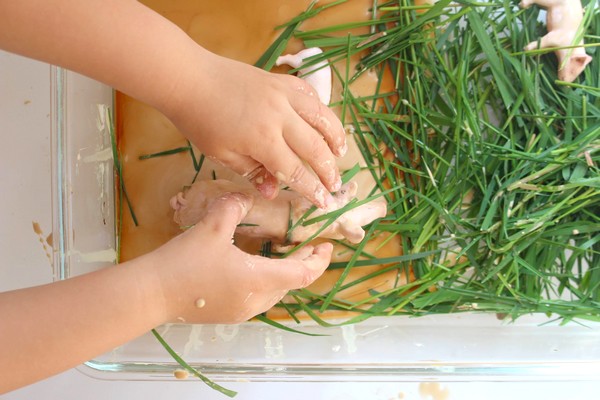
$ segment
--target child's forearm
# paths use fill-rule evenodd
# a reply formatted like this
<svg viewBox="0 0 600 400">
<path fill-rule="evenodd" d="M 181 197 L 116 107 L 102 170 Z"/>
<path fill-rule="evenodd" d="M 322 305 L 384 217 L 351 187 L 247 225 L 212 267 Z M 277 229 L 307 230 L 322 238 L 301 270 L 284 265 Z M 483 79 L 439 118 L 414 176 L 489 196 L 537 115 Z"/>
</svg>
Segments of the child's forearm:
<svg viewBox="0 0 600 400">
<path fill-rule="evenodd" d="M 133 0 L 43 0 L 9 1 L 0 0 L 0 48 L 53 64 L 59 65 L 94 78 L 161 109 L 167 107 L 176 89 L 178 78 L 193 58 L 196 66 L 203 61 L 197 54 L 204 50 L 195 44 L 184 32 L 148 8 Z"/>
<path fill-rule="evenodd" d="M 138 336 L 166 321 L 165 307 L 159 294 L 161 289 L 155 274 L 150 274 L 139 260 L 52 284 L 0 293 L 0 342 L 4 344 L 0 348 L 0 394 L 70 368 Z"/>
<path fill-rule="evenodd" d="M 284 260 L 273 260 L 244 253 L 232 244 L 232 234 L 252 205 L 251 197 L 239 193 L 227 193 L 213 199 L 203 219 L 196 225 L 159 248 L 132 261 L 57 283 L 0 294 L 0 394 L 67 369 L 109 350 L 144 333 L 162 323 L 176 321 L 194 323 L 240 323 L 271 308 L 291 289 L 306 287 L 316 280 L 326 268 L 331 257 L 332 246 L 326 243 L 315 246 L 307 246 Z"/>
<path fill-rule="evenodd" d="M 214 158 L 251 181 L 264 196 L 271 198 L 277 196 L 278 184 L 282 182 L 323 209 L 334 201 L 329 192 L 339 190 L 341 182 L 334 156 L 342 156 L 346 149 L 344 128 L 332 110 L 320 102 L 313 88 L 297 77 L 269 73 L 248 65 L 218 56 L 202 48 L 174 24 L 134 0 L 30 0 L 16 1 L 0 0 L 0 48 L 72 69 L 109 85 L 155 107 L 165 114 L 181 132 L 207 156 Z M 309 165 L 316 174 L 312 173 L 305 164 Z"/>
</svg>

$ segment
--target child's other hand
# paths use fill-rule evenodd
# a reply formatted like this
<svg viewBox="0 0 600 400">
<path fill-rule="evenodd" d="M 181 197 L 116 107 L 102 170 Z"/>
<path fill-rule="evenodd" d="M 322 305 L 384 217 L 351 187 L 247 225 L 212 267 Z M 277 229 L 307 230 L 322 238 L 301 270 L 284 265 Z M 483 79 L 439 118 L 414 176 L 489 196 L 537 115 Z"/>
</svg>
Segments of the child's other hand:
<svg viewBox="0 0 600 400">
<path fill-rule="evenodd" d="M 164 299 L 165 321 L 199 323 L 240 323 L 272 307 L 291 289 L 306 287 L 319 277 L 328 266 L 332 250 L 331 244 L 325 243 L 315 247 L 308 246 L 287 259 L 277 260 L 247 254 L 232 244 L 232 237 L 235 229 L 252 205 L 252 197 L 239 193 L 227 193 L 214 201 L 209 207 L 206 217 L 194 226 L 158 249 L 140 259 L 145 259 L 159 281 L 163 292 L 158 294 Z"/>
<path fill-rule="evenodd" d="M 346 150 L 345 134 L 342 124 L 332 111 L 320 102 L 314 88 L 295 76 L 270 73 L 251 66 L 203 51 L 199 61 L 202 65 L 194 65 L 192 70 L 183 72 L 166 104 L 167 114 L 184 134 L 208 156 L 226 165 L 241 175 L 246 176 L 266 198 L 274 198 L 278 192 L 278 183 L 284 184 L 306 197 L 313 203 L 323 208 L 333 202 L 330 193 L 339 190 L 341 183 L 340 175 L 333 156 L 342 156 Z"/>
</svg>

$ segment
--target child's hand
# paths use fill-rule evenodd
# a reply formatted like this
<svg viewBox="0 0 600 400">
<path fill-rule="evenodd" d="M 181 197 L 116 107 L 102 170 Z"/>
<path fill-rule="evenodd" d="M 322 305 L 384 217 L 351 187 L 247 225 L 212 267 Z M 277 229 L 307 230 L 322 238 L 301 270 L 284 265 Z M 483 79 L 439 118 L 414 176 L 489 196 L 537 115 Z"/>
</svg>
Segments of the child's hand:
<svg viewBox="0 0 600 400">
<path fill-rule="evenodd" d="M 205 218 L 195 226 L 153 252 L 121 264 L 46 285 L 0 293 L 0 341 L 12 344 L 3 348 L 0 360 L 0 394 L 75 366 L 132 339 L 165 322 L 216 323 L 236 323 L 244 321 L 268 309 L 283 297 L 289 289 L 308 286 L 327 268 L 333 246 L 326 244 L 311 248 L 293 258 L 274 260 L 246 254 L 233 245 L 231 238 L 236 226 L 251 206 L 250 198 L 244 195 L 229 193 L 214 200 Z"/>
<path fill-rule="evenodd" d="M 345 133 L 341 122 L 329 108 L 320 102 L 312 86 L 293 76 L 271 73 L 203 51 L 194 70 L 183 73 L 173 92 L 173 96 L 166 106 L 166 112 L 182 132 L 207 155 L 219 161 L 250 180 L 265 197 L 274 198 L 277 194 L 279 182 L 287 185 L 322 208 L 333 202 L 330 193 L 339 190 L 341 181 L 334 157 L 345 154 Z M 307 162 L 317 176 L 303 163 Z M 197 76 L 190 81 L 192 75 Z"/>
<path fill-rule="evenodd" d="M 138 260 L 146 259 L 153 273 L 159 278 L 163 294 L 156 294 L 164 298 L 166 320 L 195 323 L 239 323 L 271 308 L 291 289 L 306 287 L 319 277 L 328 266 L 332 250 L 331 244 L 325 243 L 316 247 L 308 246 L 292 257 L 282 260 L 274 260 L 246 254 L 231 243 L 235 229 L 252 205 L 251 197 L 240 193 L 227 193 L 214 201 L 209 207 L 206 217 L 194 226 L 160 248 Z"/>
<path fill-rule="evenodd" d="M 287 185 L 322 208 L 333 201 L 329 193 L 337 191 L 341 185 L 334 157 L 345 152 L 345 134 L 341 123 L 330 109 L 319 101 L 317 94 L 307 83 L 293 76 L 269 73 L 248 65 L 216 55 L 199 46 L 184 32 L 172 23 L 140 3 L 132 0 L 44 1 L 0 2 L 0 48 L 38 59 L 73 70 L 103 82 L 159 109 L 168 116 L 187 137 L 205 154 L 218 160 L 240 174 L 248 177 L 266 198 L 277 196 L 277 181 Z M 312 174 L 304 162 L 317 174 Z"/>
</svg>

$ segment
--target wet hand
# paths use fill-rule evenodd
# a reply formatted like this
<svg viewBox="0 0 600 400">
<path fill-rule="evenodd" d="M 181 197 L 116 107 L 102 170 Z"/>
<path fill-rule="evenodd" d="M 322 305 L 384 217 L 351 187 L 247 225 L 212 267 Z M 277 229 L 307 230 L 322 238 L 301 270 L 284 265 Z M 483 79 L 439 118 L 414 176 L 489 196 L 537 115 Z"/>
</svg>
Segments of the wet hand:
<svg viewBox="0 0 600 400">
<path fill-rule="evenodd" d="M 212 202 L 204 219 L 163 246 L 145 256 L 152 271 L 159 278 L 162 289 L 160 295 L 163 299 L 165 320 L 173 322 L 208 323 L 239 323 L 267 310 L 277 303 L 291 289 L 306 287 L 319 277 L 329 265 L 333 245 L 326 243 L 316 246 L 308 246 L 287 259 L 277 260 L 247 254 L 233 245 L 232 239 L 235 229 L 252 205 L 251 197 L 240 193 L 227 193 Z"/>
<path fill-rule="evenodd" d="M 308 199 L 323 209 L 334 201 L 329 193 L 339 190 L 342 181 L 334 157 L 344 155 L 346 149 L 345 134 L 342 124 L 332 111 L 318 100 L 318 96 L 310 85 L 295 76 L 269 73 L 254 67 L 205 52 L 202 58 L 202 68 L 197 68 L 193 80 L 181 79 L 170 102 L 168 115 L 180 130 L 206 155 L 248 178 L 267 199 L 276 197 L 280 183 L 288 186 Z M 198 70 L 203 71 L 204 76 L 198 76 Z"/>
</svg>

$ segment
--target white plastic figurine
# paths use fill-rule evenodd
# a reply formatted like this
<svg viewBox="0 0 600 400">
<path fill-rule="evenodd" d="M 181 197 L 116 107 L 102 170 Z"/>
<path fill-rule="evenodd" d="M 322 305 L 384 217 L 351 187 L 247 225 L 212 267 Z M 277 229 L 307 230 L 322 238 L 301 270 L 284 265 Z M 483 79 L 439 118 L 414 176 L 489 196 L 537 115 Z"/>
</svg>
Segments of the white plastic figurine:
<svg viewBox="0 0 600 400">
<path fill-rule="evenodd" d="M 559 49 L 555 51 L 559 63 L 558 78 L 563 81 L 572 82 L 579 76 L 586 66 L 593 58 L 586 54 L 582 39 L 578 43 L 574 43 L 577 32 L 580 27 L 583 17 L 583 9 L 580 0 L 522 0 L 520 4 L 520 8 L 527 8 L 533 4 L 536 4 L 547 9 L 547 25 L 548 33 L 542 37 L 539 47 L 542 48 L 566 47 L 575 45 L 579 47 Z M 538 41 L 534 41 L 525 46 L 526 51 L 538 49 Z"/>
<path fill-rule="evenodd" d="M 204 218 L 210 203 L 229 192 L 242 192 L 254 199 L 253 205 L 235 231 L 247 237 L 268 238 L 280 243 L 299 243 L 309 238 L 318 231 L 325 222 L 316 222 L 306 226 L 295 223 L 311 209 L 312 205 L 307 199 L 291 191 L 281 191 L 278 197 L 272 200 L 266 200 L 252 187 L 246 183 L 236 183 L 225 180 L 201 180 L 171 198 L 170 205 L 175 211 L 173 220 L 183 228 L 193 225 Z M 385 217 L 387 209 L 385 200 L 377 199 L 361 205 L 342 214 L 334 222 L 319 233 L 318 237 L 333 239 L 346 239 L 352 243 L 359 243 L 364 237 L 365 233 L 362 227 L 376 219 Z M 340 209 L 350 202 L 356 196 L 358 185 L 354 182 L 349 182 L 333 195 L 334 205 L 328 210 L 317 209 L 307 216 L 307 221 L 326 213 Z M 295 227 L 289 232 L 290 224 Z"/>
</svg>

